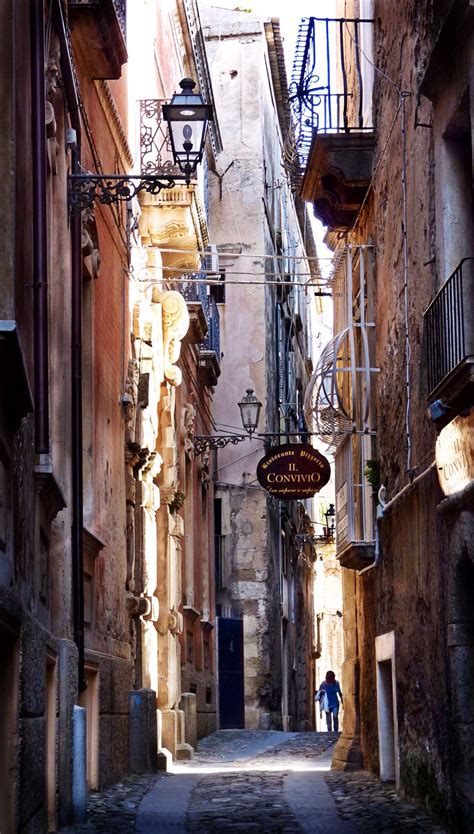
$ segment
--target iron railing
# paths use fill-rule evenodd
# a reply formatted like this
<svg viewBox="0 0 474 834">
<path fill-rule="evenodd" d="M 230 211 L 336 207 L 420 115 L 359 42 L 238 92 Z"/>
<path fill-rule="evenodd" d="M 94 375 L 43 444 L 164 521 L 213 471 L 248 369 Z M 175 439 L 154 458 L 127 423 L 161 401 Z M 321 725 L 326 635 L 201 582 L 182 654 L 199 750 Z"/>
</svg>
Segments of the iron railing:
<svg viewBox="0 0 474 834">
<path fill-rule="evenodd" d="M 462 260 L 437 293 L 424 314 L 427 357 L 428 387 L 431 395 L 450 373 L 467 358 L 465 303 L 472 304 L 472 274 L 474 258 L 470 257 Z"/>
<path fill-rule="evenodd" d="M 170 102 L 166 100 L 156 99 L 139 100 L 140 114 L 140 166 L 142 174 L 159 175 L 177 175 L 181 173 L 178 166 L 174 164 L 171 142 L 167 125 L 162 116 L 162 105 Z"/>
<path fill-rule="evenodd" d="M 214 351 L 219 362 L 221 357 L 220 350 L 220 318 L 217 304 L 213 296 L 208 293 L 208 288 L 206 284 L 200 282 L 207 277 L 205 273 L 196 273 L 184 276 L 177 288 L 187 302 L 197 302 L 201 304 L 208 327 L 208 331 L 205 338 L 198 346 L 199 350 Z"/>
<path fill-rule="evenodd" d="M 221 355 L 220 352 L 220 320 L 218 308 L 216 303 L 214 297 L 209 295 L 207 298 L 207 306 L 203 305 L 203 307 L 208 325 L 208 332 L 204 340 L 199 345 L 200 350 L 214 351 L 220 364 Z"/>
<path fill-rule="evenodd" d="M 314 132 L 329 133 L 372 131 L 372 99 L 373 67 L 368 55 L 372 48 L 372 32 L 373 20 L 358 18 L 326 18 L 310 17 L 301 21 L 297 40 L 290 93 L 298 152 L 302 166 L 306 164 Z"/>
<path fill-rule="evenodd" d="M 127 5 L 126 0 L 112 0 L 122 33 L 123 37 L 126 43 L 126 7 Z"/>
</svg>

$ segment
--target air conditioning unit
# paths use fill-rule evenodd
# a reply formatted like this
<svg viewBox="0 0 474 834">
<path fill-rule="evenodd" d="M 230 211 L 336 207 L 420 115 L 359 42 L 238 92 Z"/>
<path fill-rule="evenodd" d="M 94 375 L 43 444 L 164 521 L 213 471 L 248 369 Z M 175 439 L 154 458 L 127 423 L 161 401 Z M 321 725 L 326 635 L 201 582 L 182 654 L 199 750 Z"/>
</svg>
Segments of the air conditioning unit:
<svg viewBox="0 0 474 834">
<path fill-rule="evenodd" d="M 220 272 L 219 267 L 219 256 L 216 245 L 212 244 L 206 247 L 205 262 L 205 268 L 208 273 L 219 275 Z"/>
</svg>

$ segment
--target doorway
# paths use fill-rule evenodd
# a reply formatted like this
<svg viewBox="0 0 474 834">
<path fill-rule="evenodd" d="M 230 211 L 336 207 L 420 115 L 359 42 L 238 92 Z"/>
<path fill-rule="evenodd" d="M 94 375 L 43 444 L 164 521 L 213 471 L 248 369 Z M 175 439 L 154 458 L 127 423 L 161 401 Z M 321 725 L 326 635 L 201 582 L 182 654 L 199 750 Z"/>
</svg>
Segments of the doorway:
<svg viewBox="0 0 474 834">
<path fill-rule="evenodd" d="M 466 808 L 466 827 L 471 830 L 474 817 L 474 802 L 472 798 L 472 787 L 474 783 L 474 762 L 472 741 L 474 732 L 474 565 L 466 551 L 457 562 L 452 572 L 453 589 L 454 593 L 449 595 L 452 602 L 448 627 L 448 642 L 451 679 L 452 683 L 451 702 L 455 757 L 456 785 L 461 807 Z M 452 536 L 452 541 L 456 541 L 457 537 Z"/>
<path fill-rule="evenodd" d="M 396 699 L 395 648 L 395 636 L 393 632 L 376 637 L 377 689 L 377 707 L 380 774 L 381 781 L 395 781 L 397 789 L 399 785 L 399 754 L 398 725 Z"/>
<path fill-rule="evenodd" d="M 85 672 L 87 687 L 78 697 L 78 705 L 86 709 L 86 740 L 87 784 L 88 791 L 98 790 L 99 786 L 99 677 L 98 668 L 86 663 Z"/>
<path fill-rule="evenodd" d="M 218 657 L 219 679 L 219 720 L 221 729 L 241 729 L 245 727 L 244 691 L 244 666 L 243 619 L 231 618 L 218 618 Z"/>
</svg>

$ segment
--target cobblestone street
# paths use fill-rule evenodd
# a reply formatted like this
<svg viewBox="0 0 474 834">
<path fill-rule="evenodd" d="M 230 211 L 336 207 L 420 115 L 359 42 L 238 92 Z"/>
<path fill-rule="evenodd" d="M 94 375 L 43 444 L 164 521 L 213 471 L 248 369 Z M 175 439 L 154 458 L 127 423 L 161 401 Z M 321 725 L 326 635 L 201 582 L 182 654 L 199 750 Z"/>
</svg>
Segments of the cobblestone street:
<svg viewBox="0 0 474 834">
<path fill-rule="evenodd" d="M 397 832 L 443 834 L 444 829 L 438 826 L 417 806 L 399 799 L 392 785 L 383 785 L 372 775 L 365 772 L 343 773 L 330 771 L 331 751 L 337 736 L 326 733 L 286 733 L 242 730 L 217 732 L 200 743 L 199 752 L 192 762 L 174 764 L 172 772 L 155 776 L 132 776 L 102 794 L 92 794 L 89 804 L 89 820 L 87 825 L 64 829 L 69 834 L 91 833 L 124 834 L 135 831 L 139 834 L 169 834 L 233 832 L 254 832 L 258 834 L 361 834 L 367 832 Z"/>
</svg>

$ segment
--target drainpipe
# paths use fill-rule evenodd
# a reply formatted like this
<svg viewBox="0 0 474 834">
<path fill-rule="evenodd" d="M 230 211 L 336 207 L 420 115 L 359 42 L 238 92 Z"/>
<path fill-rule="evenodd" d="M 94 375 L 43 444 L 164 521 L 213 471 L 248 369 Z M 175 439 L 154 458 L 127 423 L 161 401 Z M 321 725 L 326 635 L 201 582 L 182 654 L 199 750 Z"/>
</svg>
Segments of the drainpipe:
<svg viewBox="0 0 474 834">
<path fill-rule="evenodd" d="M 377 509 L 374 534 L 375 534 L 374 549 L 374 561 L 370 564 L 361 570 L 357 571 L 357 575 L 360 576 L 368 572 L 377 567 L 380 561 L 380 543 L 379 526 L 379 522 L 380 514 L 379 516 L 380 505 L 378 505 Z"/>
<path fill-rule="evenodd" d="M 79 692 L 85 691 L 86 685 L 84 671 L 84 596 L 83 573 L 83 454 L 82 387 L 82 268 L 81 217 L 80 212 L 71 217 L 71 380 L 72 456 L 72 579 L 74 640 L 78 648 L 78 684 Z M 81 129 L 79 104 L 68 40 L 60 0 L 56 0 L 54 18 L 56 31 L 60 41 L 61 71 L 71 125 L 75 133 L 75 144 L 73 148 L 71 161 L 73 174 L 80 173 L 81 147 Z"/>
<path fill-rule="evenodd" d="M 48 355 L 48 287 L 46 197 L 46 149 L 44 22 L 43 0 L 32 0 L 30 7 L 31 11 L 30 28 L 31 72 L 32 163 L 33 221 L 33 328 L 34 350 L 34 401 L 35 453 L 40 454 L 47 454 L 49 450 Z"/>
<path fill-rule="evenodd" d="M 380 559 L 379 522 L 392 508 L 396 504 L 409 492 L 410 492 L 417 483 L 426 477 L 437 464 L 434 460 L 429 466 L 407 484 L 391 499 L 387 503 L 385 500 L 386 492 L 386 488 L 382 485 L 379 490 L 378 497 L 379 502 L 377 508 L 375 527 L 375 547 L 374 562 L 357 572 L 358 576 L 362 575 L 376 567 L 379 563 Z"/>
</svg>

